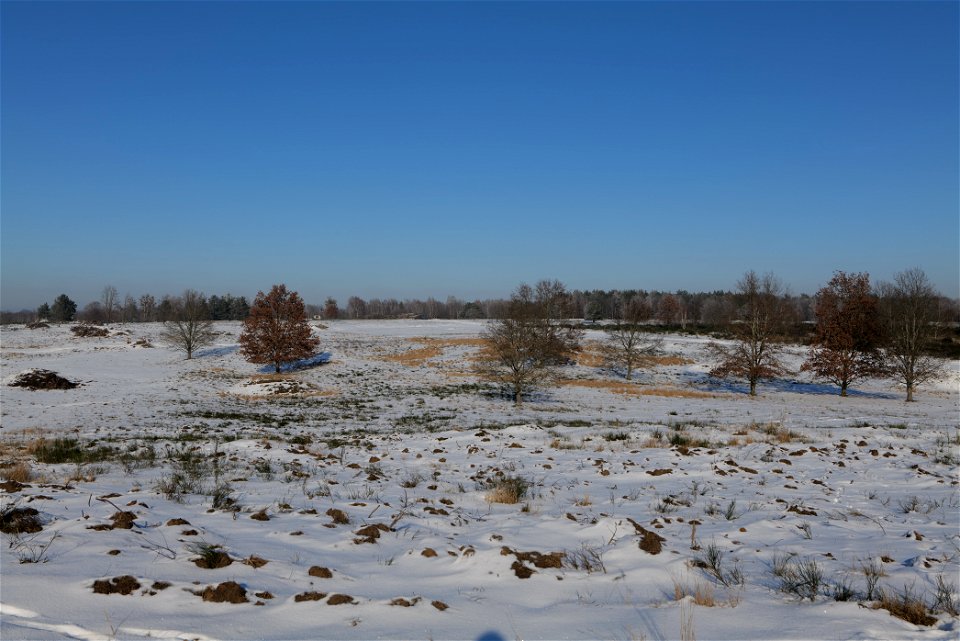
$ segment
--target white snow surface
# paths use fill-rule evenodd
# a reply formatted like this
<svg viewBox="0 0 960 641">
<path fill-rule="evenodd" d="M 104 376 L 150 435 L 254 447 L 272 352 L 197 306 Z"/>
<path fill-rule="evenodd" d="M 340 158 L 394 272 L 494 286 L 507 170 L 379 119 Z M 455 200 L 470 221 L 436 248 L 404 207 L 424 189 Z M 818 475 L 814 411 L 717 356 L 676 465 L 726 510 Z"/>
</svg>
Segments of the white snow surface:
<svg viewBox="0 0 960 641">
<path fill-rule="evenodd" d="M 0 637 L 7 639 L 681 639 L 958 639 L 958 619 L 940 610 L 931 625 L 916 625 L 890 615 L 867 598 L 864 565 L 882 568 L 881 588 L 892 595 L 908 588 L 932 604 L 939 576 L 955 589 L 960 571 L 960 447 L 960 363 L 951 362 L 946 379 L 918 390 L 915 404 L 887 380 L 858 381 L 846 399 L 835 388 L 804 377 L 762 384 L 752 399 L 743 383 L 711 380 L 705 338 L 669 334 L 663 347 L 676 360 L 638 372 L 632 382 L 607 369 L 581 364 L 560 368 L 565 384 L 542 388 L 519 407 L 471 375 L 470 362 L 483 321 L 324 321 L 319 359 L 280 373 L 244 361 L 237 348 L 240 323 L 217 323 L 218 341 L 191 360 L 159 343 L 159 324 L 114 325 L 106 338 L 74 338 L 67 325 L 35 330 L 10 325 L 0 329 L 0 469 L 27 462 L 33 475 L 21 488 L 5 483 L 2 510 L 36 508 L 44 528 L 38 533 L 4 534 L 0 554 Z M 812 599 L 785 592 L 771 568 L 789 556 L 820 567 L 824 582 Z M 90 455 L 82 462 L 40 463 L 34 457 L 39 440 L 77 439 Z M 8 385 L 32 367 L 51 370 L 82 385 L 72 390 L 34 391 Z M 487 485 L 500 475 L 527 481 L 528 493 L 516 504 L 493 503 Z M 204 570 L 193 563 L 198 542 L 218 546 L 235 561 L 226 567 Z M 203 601 L 203 588 L 230 581 L 244 587 L 248 603 Z M 93 581 L 130 575 L 141 585 L 129 595 L 94 593 Z M 723 580 L 696 564 L 711 550 L 722 553 Z M 561 567 L 535 567 L 528 552 L 563 553 Z M 640 548 L 644 530 L 664 538 L 658 555 Z M 108 529 L 119 510 L 136 515 L 132 529 Z M 849 601 L 832 598 L 840 583 L 852 588 Z M 364 543 L 363 527 L 379 524 L 378 537 Z M 797 370 L 805 354 L 797 347 L 787 359 Z M 330 569 L 331 579 L 309 574 L 313 566 Z M 350 523 L 335 523 L 333 509 L 343 511 Z M 348 595 L 351 602 L 333 605 L 331 595 Z M 317 600 L 296 600 L 310 591 L 325 595 Z M 168 492 L 179 474 L 182 493 Z M 587 345 L 604 337 L 588 331 Z"/>
</svg>

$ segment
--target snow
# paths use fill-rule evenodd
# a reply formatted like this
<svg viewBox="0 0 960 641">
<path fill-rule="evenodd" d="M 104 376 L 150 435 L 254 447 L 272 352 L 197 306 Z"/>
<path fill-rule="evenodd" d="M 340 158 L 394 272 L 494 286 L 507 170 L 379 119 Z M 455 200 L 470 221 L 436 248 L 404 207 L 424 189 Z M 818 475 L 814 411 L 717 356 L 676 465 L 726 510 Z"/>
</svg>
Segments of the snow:
<svg viewBox="0 0 960 641">
<path fill-rule="evenodd" d="M 704 338 L 667 335 L 663 347 L 683 363 L 642 370 L 624 394 L 606 384 L 627 383 L 610 371 L 581 365 L 563 368 L 566 384 L 544 389 L 518 408 L 474 379 L 469 365 L 483 321 L 326 321 L 319 335 L 324 357 L 276 376 L 243 360 L 236 348 L 240 323 L 217 323 L 218 342 L 189 361 L 159 343 L 159 325 L 114 326 L 106 338 L 75 338 L 67 326 L 36 330 L 1 328 L 0 466 L 29 461 L 34 477 L 23 489 L 3 492 L 3 506 L 38 508 L 45 526 L 38 534 L 4 535 L 0 559 L 0 637 L 7 639 L 224 639 L 411 638 L 678 639 L 683 612 L 690 611 L 698 639 L 957 639 L 958 620 L 942 611 L 933 626 L 918 626 L 894 617 L 865 599 L 864 563 L 883 567 L 882 587 L 893 594 L 907 586 L 931 601 L 939 575 L 955 585 L 960 567 L 960 494 L 957 471 L 960 418 L 960 364 L 953 362 L 946 380 L 920 389 L 914 404 L 886 380 L 863 381 L 844 399 L 831 387 L 803 377 L 761 385 L 756 399 L 740 383 L 709 380 Z M 782 592 L 770 568 L 777 553 L 818 562 L 827 583 L 813 601 Z M 37 463 L 27 450 L 38 439 L 66 436 L 116 450 L 88 463 Z M 511 567 L 524 552 L 595 555 L 593 568 L 538 568 L 524 580 Z M 31 391 L 6 384 L 30 368 L 46 368 L 83 385 L 71 391 Z M 530 493 L 518 504 L 489 503 L 485 483 L 499 473 L 529 481 Z M 723 569 L 740 568 L 745 581 L 727 586 L 693 563 L 712 545 L 724 554 Z M 194 566 L 191 543 L 222 545 L 235 562 L 214 571 Z M 246 588 L 249 604 L 204 602 L 197 593 L 230 580 Z M 94 580 L 131 575 L 143 586 L 129 595 L 93 593 Z M 178 500 L 160 490 L 176 471 L 197 477 Z M 712 592 L 714 607 L 675 597 L 675 586 Z M 350 595 L 352 604 L 294 600 L 307 591 Z M 656 556 L 639 548 L 642 536 L 633 523 L 666 539 Z M 239 511 L 214 506 L 213 487 L 225 482 Z M 103 529 L 117 510 L 135 512 L 133 529 Z M 356 532 L 372 523 L 392 528 L 366 544 Z M 835 602 L 830 589 L 845 580 L 859 595 Z M 333 524 L 330 508 L 344 511 L 350 524 Z M 332 579 L 310 576 L 311 566 L 330 568 Z M 421 358 L 401 357 L 426 346 L 437 348 Z M 261 567 L 241 563 L 253 555 L 269 561 Z M 787 360 L 798 367 L 804 353 L 792 349 Z M 670 447 L 670 438 L 691 440 L 687 448 Z M 264 509 L 270 520 L 250 518 Z M 390 605 L 399 597 L 413 606 Z M 155 348 L 134 346 L 142 338 Z"/>
</svg>

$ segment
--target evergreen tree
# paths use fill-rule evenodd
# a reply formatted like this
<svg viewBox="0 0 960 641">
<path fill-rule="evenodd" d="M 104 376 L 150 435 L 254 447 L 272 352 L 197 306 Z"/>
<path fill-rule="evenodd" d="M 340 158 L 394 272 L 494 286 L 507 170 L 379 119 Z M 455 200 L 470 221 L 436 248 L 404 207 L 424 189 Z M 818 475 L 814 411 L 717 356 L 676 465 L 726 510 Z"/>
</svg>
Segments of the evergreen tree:
<svg viewBox="0 0 960 641">
<path fill-rule="evenodd" d="M 60 323 L 65 322 L 70 322 L 75 318 L 77 310 L 77 304 L 65 294 L 61 294 L 55 300 L 50 309 L 50 320 Z"/>
</svg>

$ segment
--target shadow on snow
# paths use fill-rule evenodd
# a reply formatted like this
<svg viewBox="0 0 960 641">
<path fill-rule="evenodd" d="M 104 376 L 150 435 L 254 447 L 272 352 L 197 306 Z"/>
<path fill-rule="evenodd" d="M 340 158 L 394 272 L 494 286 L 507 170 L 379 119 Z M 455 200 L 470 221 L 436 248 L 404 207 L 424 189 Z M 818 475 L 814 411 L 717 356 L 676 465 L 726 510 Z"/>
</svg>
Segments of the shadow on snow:
<svg viewBox="0 0 960 641">
<path fill-rule="evenodd" d="M 840 396 L 840 387 L 830 384 L 823 384 L 783 379 L 774 379 L 759 382 L 757 386 L 758 393 L 765 392 L 785 392 L 808 395 Z M 749 394 L 749 385 L 745 382 L 734 382 L 698 374 L 690 376 L 691 382 L 707 391 Z M 899 397 L 895 394 L 884 392 L 869 392 L 848 388 L 847 393 L 849 397 L 884 399 L 895 399 Z"/>
<path fill-rule="evenodd" d="M 311 357 L 282 364 L 280 372 L 285 373 L 292 372 L 319 366 L 329 362 L 332 356 L 331 352 L 322 352 Z M 274 365 L 266 365 L 257 370 L 258 373 L 267 374 L 276 372 Z"/>
</svg>

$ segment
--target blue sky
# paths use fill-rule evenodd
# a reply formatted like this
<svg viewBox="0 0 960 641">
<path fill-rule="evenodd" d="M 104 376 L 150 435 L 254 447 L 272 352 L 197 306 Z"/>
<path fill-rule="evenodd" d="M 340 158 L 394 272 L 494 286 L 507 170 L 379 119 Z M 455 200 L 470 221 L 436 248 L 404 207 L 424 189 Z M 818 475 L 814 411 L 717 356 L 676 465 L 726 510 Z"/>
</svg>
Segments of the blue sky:
<svg viewBox="0 0 960 641">
<path fill-rule="evenodd" d="M 837 270 L 869 272 L 875 281 L 919 265 L 945 294 L 960 296 L 960 239 L 958 143 L 958 2 L 581 3 L 74 3 L 2 2 L 0 307 L 34 307 L 64 291 L 83 305 L 110 283 L 123 293 L 175 293 L 189 287 L 212 293 L 252 294 L 282 281 L 310 302 L 349 297 L 504 297 L 520 282 L 556 277 L 572 288 L 730 289 L 745 270 L 773 271 L 796 292 L 815 292 Z"/>
</svg>

